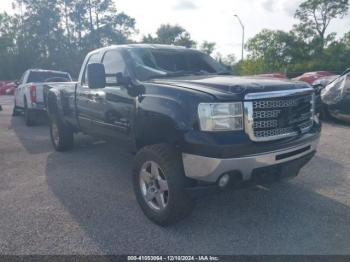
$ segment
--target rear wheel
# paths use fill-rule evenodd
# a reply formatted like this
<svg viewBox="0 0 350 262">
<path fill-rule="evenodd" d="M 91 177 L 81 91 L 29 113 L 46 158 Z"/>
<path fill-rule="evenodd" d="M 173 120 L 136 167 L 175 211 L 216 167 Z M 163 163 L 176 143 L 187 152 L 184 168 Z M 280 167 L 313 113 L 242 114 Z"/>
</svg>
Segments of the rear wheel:
<svg viewBox="0 0 350 262">
<path fill-rule="evenodd" d="M 50 115 L 49 119 L 50 135 L 51 140 L 52 144 L 56 151 L 67 151 L 72 149 L 74 145 L 74 133 L 72 129 L 61 121 L 59 119 L 56 115 Z"/>
<path fill-rule="evenodd" d="M 30 108 L 29 110 L 26 98 L 24 98 L 24 115 L 25 123 L 27 126 L 31 126 L 35 125 L 35 117 L 34 113 Z"/>
<path fill-rule="evenodd" d="M 193 209 L 194 203 L 193 199 L 189 196 L 186 190 L 190 182 L 185 176 L 180 155 L 170 145 L 161 144 L 146 147 L 140 150 L 136 156 L 133 174 L 133 180 L 134 190 L 139 204 L 144 213 L 149 219 L 157 224 L 164 226 L 176 223 L 190 214 Z"/>
</svg>

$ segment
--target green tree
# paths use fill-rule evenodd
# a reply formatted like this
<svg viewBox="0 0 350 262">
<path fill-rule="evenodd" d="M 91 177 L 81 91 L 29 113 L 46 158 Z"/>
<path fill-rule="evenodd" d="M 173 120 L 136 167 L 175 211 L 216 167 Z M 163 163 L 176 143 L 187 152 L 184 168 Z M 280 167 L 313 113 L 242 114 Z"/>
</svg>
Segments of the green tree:
<svg viewBox="0 0 350 262">
<path fill-rule="evenodd" d="M 18 17 L 11 16 L 6 13 L 0 13 L 0 79 L 15 79 L 16 76 L 14 68 L 17 67 L 17 63 L 16 58 L 17 58 L 18 50 L 16 43 L 16 40 L 18 37 L 17 33 L 19 29 L 19 22 Z"/>
<path fill-rule="evenodd" d="M 236 56 L 233 54 L 229 54 L 225 56 L 224 56 L 219 52 L 217 52 L 214 57 L 217 61 L 228 69 L 228 70 L 235 71 L 234 68 L 236 67 L 237 61 Z"/>
<path fill-rule="evenodd" d="M 239 75 L 253 75 L 263 73 L 273 72 L 267 67 L 265 62 L 262 58 L 254 59 L 255 60 L 248 58 L 235 64 L 234 68 L 233 69 L 234 73 L 238 74 Z"/>
<path fill-rule="evenodd" d="M 114 4 L 113 0 L 91 0 L 92 11 L 93 15 L 92 20 L 93 25 L 90 31 L 90 37 L 89 39 L 92 43 L 92 47 L 95 48 L 112 44 L 122 44 L 127 43 L 129 38 L 135 31 L 135 20 L 124 13 L 118 13 Z"/>
<path fill-rule="evenodd" d="M 68 23 L 70 23 L 68 26 L 72 36 L 72 44 L 76 44 L 76 48 L 81 50 L 83 47 L 83 38 L 86 33 L 90 30 L 89 23 L 87 19 L 88 9 L 88 7 L 85 0 L 72 0 L 68 2 L 66 2 L 68 15 L 69 17 Z"/>
<path fill-rule="evenodd" d="M 321 52 L 322 51 L 328 39 L 327 38 L 326 31 L 331 21 L 337 18 L 342 18 L 347 13 L 349 6 L 349 0 L 308 0 L 302 3 L 301 3 L 295 14 L 295 18 L 300 19 L 300 24 L 296 27 L 299 31 L 304 32 L 310 36 L 314 38 L 314 41 L 318 46 Z"/>
<path fill-rule="evenodd" d="M 324 69 L 325 70 L 333 71 L 337 72 L 341 72 L 350 65 L 350 33 L 346 33 L 340 40 L 340 41 L 333 40 L 329 45 L 324 51 L 323 56 L 322 54 L 321 59 L 320 63 Z"/>
<path fill-rule="evenodd" d="M 0 75 L 0 79 L 19 78 L 25 69 L 35 67 L 64 70 L 69 72 L 76 76 L 79 70 L 81 62 L 88 51 L 105 45 L 126 43 L 131 41 L 129 37 L 136 32 L 134 19 L 122 12 L 117 12 L 113 0 L 93 0 L 89 1 L 81 0 L 15 0 L 13 4 L 16 14 L 11 16 L 5 13 L 0 14 Z"/>
<path fill-rule="evenodd" d="M 282 31 L 278 30 L 276 31 L 264 29 L 259 33 L 248 41 L 246 47 L 249 52 L 248 59 L 255 61 L 259 61 L 260 65 L 262 62 L 265 66 L 259 68 L 265 68 L 270 71 L 274 71 L 279 70 L 286 67 L 292 62 L 293 58 L 293 53 L 295 56 L 295 41 L 292 34 Z"/>
<path fill-rule="evenodd" d="M 188 47 L 194 47 L 196 46 L 196 42 L 192 40 L 190 34 L 182 27 L 178 25 L 162 24 L 157 30 L 155 38 L 151 35 L 144 36 L 142 42 L 147 43 L 167 44 L 168 45 L 176 45 Z"/>
<path fill-rule="evenodd" d="M 62 14 L 60 9 L 58 0 L 52 0 L 48 1 L 42 0 L 21 0 L 20 2 L 25 5 L 25 11 L 22 16 L 23 26 L 23 33 L 24 48 L 29 48 L 34 49 L 32 53 L 36 53 L 31 59 L 34 64 L 41 67 L 50 67 L 55 65 L 54 57 L 57 57 L 57 53 L 60 50 L 59 45 L 64 40 L 63 33 L 61 26 L 61 20 Z"/>
<path fill-rule="evenodd" d="M 340 42 L 344 44 L 347 49 L 350 49 L 350 31 L 346 33 L 345 33 L 343 37 L 340 41 Z"/>
<path fill-rule="evenodd" d="M 200 46 L 200 50 L 205 53 L 209 55 L 211 55 L 215 49 L 216 44 L 217 43 L 213 42 L 204 41 Z"/>
</svg>

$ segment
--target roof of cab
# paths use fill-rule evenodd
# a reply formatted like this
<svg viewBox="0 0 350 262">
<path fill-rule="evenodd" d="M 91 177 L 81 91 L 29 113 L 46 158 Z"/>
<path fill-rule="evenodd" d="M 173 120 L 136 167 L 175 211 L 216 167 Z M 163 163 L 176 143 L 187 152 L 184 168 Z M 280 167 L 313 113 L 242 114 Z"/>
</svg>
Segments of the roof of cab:
<svg viewBox="0 0 350 262">
<path fill-rule="evenodd" d="M 101 52 L 109 50 L 120 49 L 128 49 L 137 48 L 152 49 L 179 50 L 196 50 L 194 49 L 188 48 L 181 46 L 170 45 L 158 44 L 126 44 L 124 45 L 113 45 L 106 47 L 105 47 L 91 51 L 90 54 Z"/>
<path fill-rule="evenodd" d="M 51 70 L 39 69 L 33 68 L 35 69 L 30 69 L 27 71 L 34 72 L 43 72 L 47 73 L 45 72 L 50 73 L 59 73 L 68 74 L 68 72 L 63 71 Z"/>
</svg>

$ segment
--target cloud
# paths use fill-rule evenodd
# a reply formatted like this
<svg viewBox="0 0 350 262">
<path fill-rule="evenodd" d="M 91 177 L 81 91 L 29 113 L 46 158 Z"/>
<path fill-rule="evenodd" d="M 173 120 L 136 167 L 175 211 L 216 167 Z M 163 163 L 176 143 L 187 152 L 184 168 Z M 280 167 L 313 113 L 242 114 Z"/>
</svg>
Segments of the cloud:
<svg viewBox="0 0 350 262">
<path fill-rule="evenodd" d="M 295 13 L 295 12 L 299 6 L 302 1 L 300 0 L 296 0 L 298 1 L 285 1 L 283 4 L 283 9 L 289 16 L 293 17 Z"/>
<path fill-rule="evenodd" d="M 193 1 L 187 0 L 180 0 L 174 7 L 175 10 L 193 10 L 198 9 L 198 7 Z"/>
<path fill-rule="evenodd" d="M 275 10 L 276 1 L 274 0 L 267 0 L 262 3 L 263 8 L 267 11 L 272 12 Z"/>
<path fill-rule="evenodd" d="M 270 12 L 280 12 L 284 11 L 289 17 L 293 17 L 295 13 L 295 12 L 299 6 L 304 0 L 264 0 L 261 4 L 265 11 Z"/>
</svg>

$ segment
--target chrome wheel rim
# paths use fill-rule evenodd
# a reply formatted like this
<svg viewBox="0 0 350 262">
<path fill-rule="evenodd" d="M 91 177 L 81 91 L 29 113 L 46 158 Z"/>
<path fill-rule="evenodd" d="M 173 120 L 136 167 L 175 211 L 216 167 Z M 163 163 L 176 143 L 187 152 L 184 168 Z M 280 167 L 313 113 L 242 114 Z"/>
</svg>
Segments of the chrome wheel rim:
<svg viewBox="0 0 350 262">
<path fill-rule="evenodd" d="M 167 206 L 169 201 L 169 192 L 168 183 L 165 176 L 163 171 L 157 163 L 153 161 L 148 161 L 143 164 L 139 174 L 140 182 L 140 186 L 142 195 L 147 205 L 152 209 L 158 211 L 164 210 Z"/>
<path fill-rule="evenodd" d="M 58 145 L 59 141 L 59 137 L 57 123 L 56 125 L 55 121 L 52 121 L 51 126 L 51 132 L 53 141 L 55 145 Z"/>
</svg>

